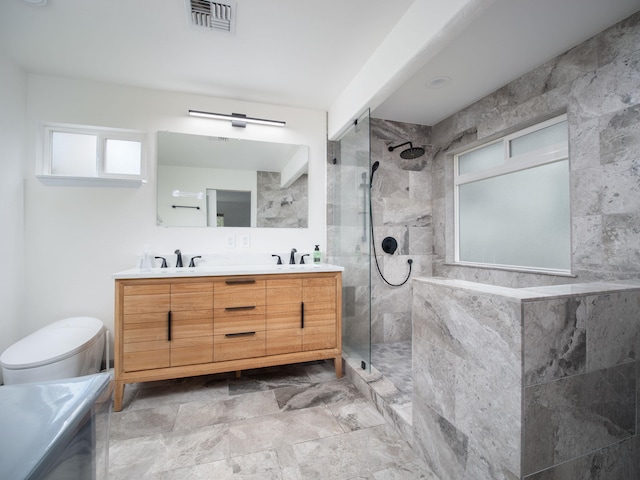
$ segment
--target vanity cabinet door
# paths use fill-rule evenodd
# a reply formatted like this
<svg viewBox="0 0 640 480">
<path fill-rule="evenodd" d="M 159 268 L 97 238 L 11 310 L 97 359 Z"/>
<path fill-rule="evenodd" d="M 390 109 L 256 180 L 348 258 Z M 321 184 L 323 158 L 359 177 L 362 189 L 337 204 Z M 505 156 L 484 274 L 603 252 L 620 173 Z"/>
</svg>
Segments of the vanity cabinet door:
<svg viewBox="0 0 640 480">
<path fill-rule="evenodd" d="M 265 281 L 240 277 L 215 283 L 214 307 L 214 361 L 217 362 L 265 356 Z"/>
<path fill-rule="evenodd" d="M 336 348 L 338 335 L 337 308 L 337 281 L 335 277 L 318 277 L 316 278 L 305 278 L 302 282 L 302 300 L 304 304 L 304 327 L 302 331 L 302 351 Z"/>
<path fill-rule="evenodd" d="M 171 303 L 171 287 L 169 283 L 149 285 L 142 284 L 134 285 L 124 285 L 123 290 L 123 330 L 122 334 L 123 370 L 127 372 L 170 367 L 170 343 L 168 339 L 168 314 Z"/>
<path fill-rule="evenodd" d="M 302 278 L 276 279 L 267 281 L 266 294 L 267 309 L 266 324 L 266 355 L 272 355 L 302 351 L 302 345 L 303 308 L 302 301 Z"/>
<path fill-rule="evenodd" d="M 213 281 L 194 283 L 175 283 L 171 285 L 171 330 L 170 334 L 171 356 L 171 366 L 177 366 L 204 363 L 209 363 L 213 361 Z"/>
</svg>

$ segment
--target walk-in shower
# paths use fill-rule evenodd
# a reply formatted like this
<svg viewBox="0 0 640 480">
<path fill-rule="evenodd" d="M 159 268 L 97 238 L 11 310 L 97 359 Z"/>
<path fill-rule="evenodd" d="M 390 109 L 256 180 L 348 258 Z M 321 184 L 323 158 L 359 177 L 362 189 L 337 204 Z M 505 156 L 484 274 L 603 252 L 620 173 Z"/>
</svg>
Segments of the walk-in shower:
<svg viewBox="0 0 640 480">
<path fill-rule="evenodd" d="M 343 352 L 356 364 L 369 372 L 372 360 L 377 369 L 376 357 L 371 355 L 373 343 L 377 347 L 386 342 L 386 327 L 401 329 L 389 334 L 389 343 L 404 342 L 410 348 L 411 330 L 406 291 L 412 274 L 413 259 L 407 255 L 409 225 L 392 225 L 402 221 L 402 214 L 397 218 L 385 219 L 385 202 L 408 201 L 408 177 L 423 168 L 424 160 L 416 160 L 425 154 L 425 149 L 405 140 L 380 146 L 380 138 L 376 139 L 376 160 L 371 159 L 371 120 L 366 113 L 355 122 L 338 141 L 330 144 L 330 196 L 329 223 L 332 232 L 331 261 L 345 267 L 343 275 Z M 405 184 L 395 195 L 393 188 L 401 176 Z M 397 338 L 401 330 L 403 339 Z M 381 121 L 373 120 L 375 126 Z M 379 334 L 385 328 L 385 335 Z M 394 354 L 399 348 L 394 346 Z"/>
</svg>

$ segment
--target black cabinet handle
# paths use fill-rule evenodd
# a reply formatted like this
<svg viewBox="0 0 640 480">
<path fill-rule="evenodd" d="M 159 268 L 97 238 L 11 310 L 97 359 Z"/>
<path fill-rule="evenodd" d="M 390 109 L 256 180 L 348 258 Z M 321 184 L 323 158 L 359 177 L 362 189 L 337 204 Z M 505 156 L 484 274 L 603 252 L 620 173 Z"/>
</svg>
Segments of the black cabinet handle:
<svg viewBox="0 0 640 480">
<path fill-rule="evenodd" d="M 235 311 L 252 310 L 256 308 L 256 306 L 239 306 L 235 307 L 227 307 L 226 306 L 225 311 Z"/>
<path fill-rule="evenodd" d="M 304 328 L 304 302 L 301 302 L 301 328 Z"/>
<path fill-rule="evenodd" d="M 235 337 L 251 336 L 256 334 L 255 330 L 250 332 L 233 333 L 225 334 L 225 337 L 230 337 L 228 338 Z"/>
<path fill-rule="evenodd" d="M 168 323 L 168 333 L 167 340 L 170 341 L 171 341 L 172 320 L 172 312 L 170 311 L 169 310 L 167 319 Z"/>
<path fill-rule="evenodd" d="M 231 280 L 227 280 L 224 282 L 228 285 L 252 284 L 253 284 L 257 283 L 255 279 L 233 279 Z"/>
</svg>

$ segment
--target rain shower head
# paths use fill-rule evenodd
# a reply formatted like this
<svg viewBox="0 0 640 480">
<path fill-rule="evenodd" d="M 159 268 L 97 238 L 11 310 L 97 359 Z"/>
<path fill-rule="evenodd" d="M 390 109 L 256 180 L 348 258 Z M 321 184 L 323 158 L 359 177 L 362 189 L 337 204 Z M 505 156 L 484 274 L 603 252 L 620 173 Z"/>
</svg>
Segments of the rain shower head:
<svg viewBox="0 0 640 480">
<path fill-rule="evenodd" d="M 389 152 L 393 152 L 397 148 L 407 145 L 410 147 L 406 149 L 400 153 L 400 157 L 404 159 L 409 159 L 407 160 L 418 158 L 425 154 L 425 149 L 421 147 L 413 147 L 411 142 L 406 142 L 396 146 L 392 146 L 388 147 Z"/>
</svg>

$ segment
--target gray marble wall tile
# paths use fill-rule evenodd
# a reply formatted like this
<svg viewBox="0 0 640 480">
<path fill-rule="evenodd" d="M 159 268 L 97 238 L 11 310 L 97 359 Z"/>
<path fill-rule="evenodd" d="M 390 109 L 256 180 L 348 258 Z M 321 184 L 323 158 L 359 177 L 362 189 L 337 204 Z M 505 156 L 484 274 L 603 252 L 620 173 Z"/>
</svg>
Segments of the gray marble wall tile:
<svg viewBox="0 0 640 480">
<path fill-rule="evenodd" d="M 595 36 L 599 46 L 599 64 L 604 65 L 610 63 L 619 57 L 624 56 L 637 51 L 640 43 L 640 11 Z"/>
<path fill-rule="evenodd" d="M 584 298 L 578 300 L 574 299 L 544 300 L 523 303 L 524 333 L 524 375 L 525 385 L 529 385 L 546 382 L 567 376 L 585 372 L 587 363 L 587 330 L 585 314 L 586 307 Z"/>
<path fill-rule="evenodd" d="M 394 343 L 403 341 L 411 337 L 412 326 L 411 325 L 411 315 L 407 312 L 400 313 L 391 313 L 383 315 L 383 338 L 382 342 L 373 342 L 376 343 Z M 373 356 L 375 362 L 377 360 L 375 356 Z"/>
<path fill-rule="evenodd" d="M 524 401 L 525 417 L 523 473 L 527 475 L 550 467 L 605 447 L 635 435 L 636 423 L 636 362 L 566 378 L 554 382 L 526 387 Z"/>
<path fill-rule="evenodd" d="M 612 445 L 608 447 L 525 477 L 524 480 L 565 480 L 570 479 L 593 480 L 628 480 L 640 478 L 640 470 L 638 470 L 637 437 Z"/>
<path fill-rule="evenodd" d="M 441 478 L 465 479 L 465 473 L 468 456 L 468 437 L 443 417 L 432 409 L 429 405 L 414 396 L 413 405 L 413 423 L 416 448 L 431 470 Z"/>
<path fill-rule="evenodd" d="M 287 188 L 283 190 L 280 184 L 280 173 L 274 172 L 258 172 L 257 179 L 257 227 L 283 226 L 294 228 L 308 228 L 308 191 L 309 187 L 307 174 L 303 175 Z"/>
<path fill-rule="evenodd" d="M 579 310 L 580 315 L 584 315 L 584 322 L 587 328 L 586 344 L 587 356 L 587 370 L 591 371 L 637 360 L 640 353 L 640 292 L 626 292 L 584 297 L 584 308 Z"/>
<path fill-rule="evenodd" d="M 460 467 L 463 474 L 451 478 L 509 478 L 520 471 L 521 387 L 521 308 L 519 303 L 506 297 L 418 281 L 414 283 L 413 316 L 413 415 L 415 444 L 431 443 L 421 446 L 429 464 L 438 473 L 453 467 L 454 474 Z M 482 464 L 490 466 L 496 477 L 483 476 Z M 436 465 L 446 457 L 454 465 Z M 442 438 L 444 443 L 433 440 Z"/>
<path fill-rule="evenodd" d="M 635 105 L 613 115 L 611 119 L 603 126 L 600 135 L 600 144 L 602 148 L 601 157 L 602 163 L 610 163 L 632 161 L 637 159 L 637 153 L 640 148 L 640 132 L 637 121 L 640 115 L 640 105 Z"/>
</svg>

